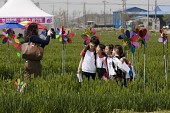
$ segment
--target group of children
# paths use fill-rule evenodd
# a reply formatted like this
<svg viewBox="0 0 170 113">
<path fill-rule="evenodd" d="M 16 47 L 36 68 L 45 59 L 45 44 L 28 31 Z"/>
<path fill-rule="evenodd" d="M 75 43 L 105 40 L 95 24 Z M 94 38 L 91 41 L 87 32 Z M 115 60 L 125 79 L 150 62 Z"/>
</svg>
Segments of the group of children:
<svg viewBox="0 0 170 113">
<path fill-rule="evenodd" d="M 118 85 L 119 81 L 125 86 L 126 86 L 126 80 L 132 80 L 134 76 L 134 74 L 132 71 L 131 62 L 126 59 L 125 54 L 121 45 L 114 45 L 110 44 L 105 46 L 105 45 L 100 43 L 99 39 L 97 37 L 93 36 L 91 39 L 89 44 L 85 46 L 85 47 L 80 54 L 81 56 L 81 60 L 80 60 L 77 72 L 79 74 L 81 73 L 84 78 L 84 76 L 87 77 L 89 81 L 90 80 L 90 76 L 94 81 L 96 77 L 96 73 L 98 74 L 98 78 L 99 80 L 103 80 L 114 79 Z M 124 80 L 123 81 L 123 82 L 120 81 Z"/>
</svg>

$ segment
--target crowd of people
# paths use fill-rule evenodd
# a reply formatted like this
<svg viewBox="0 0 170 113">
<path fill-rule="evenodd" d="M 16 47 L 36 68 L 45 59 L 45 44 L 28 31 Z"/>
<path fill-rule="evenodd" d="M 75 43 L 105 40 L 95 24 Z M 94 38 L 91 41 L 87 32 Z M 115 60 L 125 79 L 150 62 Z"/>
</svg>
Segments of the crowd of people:
<svg viewBox="0 0 170 113">
<path fill-rule="evenodd" d="M 113 45 L 111 44 L 107 45 L 101 44 L 97 36 L 93 36 L 91 37 L 90 38 L 90 42 L 87 44 L 85 46 L 81 52 L 80 55 L 81 55 L 81 59 L 78 66 L 77 74 L 81 74 L 84 80 L 85 76 L 89 81 L 91 77 L 94 81 L 96 79 L 96 75 L 98 75 L 98 79 L 101 80 L 106 80 L 113 79 L 117 84 L 121 82 L 123 86 L 127 86 L 127 80 L 131 81 L 134 77 L 135 75 L 132 69 L 131 63 L 130 62 L 125 56 L 125 54 L 121 45 Z M 46 38 L 42 38 L 41 35 L 38 35 L 39 30 L 37 24 L 33 23 L 28 26 L 28 27 L 25 32 L 24 37 L 25 42 L 34 42 L 32 43 L 38 44 L 44 49 L 45 46 L 49 44 L 51 37 L 53 38 L 54 30 L 52 29 L 51 28 L 48 32 L 46 29 L 46 33 L 42 32 L 42 34 L 45 34 Z M 24 84 L 21 90 L 21 92 L 26 85 L 26 80 L 31 80 L 32 76 L 37 77 L 41 75 L 42 67 L 41 60 L 34 60 L 26 59 L 25 63 L 24 80 Z"/>
<path fill-rule="evenodd" d="M 90 43 L 86 45 L 80 54 L 81 56 L 81 60 L 80 60 L 78 68 L 77 73 L 82 75 L 83 79 L 85 76 L 89 81 L 91 77 L 94 81 L 96 77 L 97 74 L 99 80 L 105 80 L 114 79 L 117 84 L 121 81 L 122 85 L 127 86 L 127 79 L 128 81 L 132 81 L 132 80 L 135 75 L 132 69 L 132 67 L 130 61 L 124 56 L 126 56 L 122 46 L 120 45 L 114 45 L 110 44 L 105 46 L 105 45 L 100 43 L 99 39 L 95 36 L 92 36 L 90 40 Z"/>
</svg>

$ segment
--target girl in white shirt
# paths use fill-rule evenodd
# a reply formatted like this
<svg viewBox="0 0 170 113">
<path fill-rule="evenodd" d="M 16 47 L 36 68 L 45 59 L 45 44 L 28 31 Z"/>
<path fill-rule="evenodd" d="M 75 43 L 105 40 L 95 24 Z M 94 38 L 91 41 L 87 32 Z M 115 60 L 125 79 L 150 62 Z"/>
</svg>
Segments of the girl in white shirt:
<svg viewBox="0 0 170 113">
<path fill-rule="evenodd" d="M 109 46 L 108 44 L 105 48 L 105 53 L 107 56 L 106 61 L 108 73 L 110 79 L 112 79 L 115 74 L 116 74 L 112 65 L 113 60 L 112 58 L 113 56 L 112 55 L 113 47 L 114 47 L 111 43 Z"/>
<path fill-rule="evenodd" d="M 106 54 L 104 53 L 105 47 L 105 45 L 101 44 L 99 44 L 96 49 L 96 58 L 97 56 L 96 60 L 96 64 L 98 76 L 98 79 L 101 80 L 106 72 Z"/>
<path fill-rule="evenodd" d="M 96 36 L 92 36 L 94 37 L 91 37 L 90 43 L 84 48 L 80 55 L 81 55 L 81 60 L 80 60 L 77 73 L 80 74 L 80 73 L 82 69 L 82 76 L 84 76 L 88 78 L 89 81 L 90 79 L 90 75 L 94 81 L 95 80 L 96 72 L 96 54 L 95 50 L 97 46 L 100 42 Z"/>
<path fill-rule="evenodd" d="M 114 78 L 117 84 L 119 80 L 120 81 L 123 79 L 124 80 L 123 85 L 126 86 L 126 75 L 127 71 L 126 73 L 124 68 L 123 70 L 122 64 L 123 66 L 123 59 L 124 55 L 123 48 L 121 45 L 115 45 L 113 51 L 112 50 L 113 60 L 113 67 L 116 73 L 116 75 L 114 75 Z"/>
</svg>

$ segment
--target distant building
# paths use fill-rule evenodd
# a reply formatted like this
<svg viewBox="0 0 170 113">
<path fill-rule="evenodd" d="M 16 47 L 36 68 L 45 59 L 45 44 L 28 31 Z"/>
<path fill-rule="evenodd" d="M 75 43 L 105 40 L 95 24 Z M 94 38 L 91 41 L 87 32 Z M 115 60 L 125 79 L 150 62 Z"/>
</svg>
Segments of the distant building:
<svg viewBox="0 0 170 113">
<path fill-rule="evenodd" d="M 90 21 L 93 22 L 98 25 L 104 25 L 104 15 L 102 14 L 87 14 L 83 16 L 78 18 L 73 19 L 75 24 L 76 23 L 78 24 L 76 26 L 82 27 L 82 25 L 84 22 L 84 20 L 86 25 L 88 21 L 89 24 Z M 112 25 L 113 27 L 113 20 L 112 22 L 113 15 L 111 14 L 105 14 L 105 17 L 106 25 Z"/>
<path fill-rule="evenodd" d="M 130 20 L 126 22 L 126 25 L 132 26 L 135 25 L 139 25 L 141 27 L 145 27 L 146 28 L 148 24 L 147 18 L 148 20 L 147 16 L 137 16 L 130 19 Z M 153 18 L 149 17 L 149 29 L 152 30 L 159 30 L 160 28 L 160 21 L 158 17 L 156 22 L 155 23 L 155 18 Z"/>
<path fill-rule="evenodd" d="M 167 23 L 163 20 L 164 16 L 166 15 L 170 15 L 170 11 L 170 5 L 158 5 L 158 7 L 157 5 L 155 9 L 152 13 L 151 11 L 149 15 L 151 16 L 149 17 L 154 17 L 156 13 L 157 18 L 161 19 L 160 20 L 160 27 L 161 29 L 164 25 L 165 27 L 168 22 L 169 24 L 170 22 L 170 16 L 169 17 L 168 19 L 167 17 Z"/>
<path fill-rule="evenodd" d="M 154 11 L 150 11 L 149 14 L 149 22 L 150 20 L 154 21 L 151 23 L 153 24 L 149 23 L 149 24 L 150 28 L 149 26 L 150 29 L 157 28 L 157 29 L 161 28 L 166 25 L 166 23 L 163 19 L 164 16 L 166 15 L 170 15 L 170 11 L 170 5 L 160 5 L 156 6 L 156 7 Z M 148 13 L 148 11 L 147 10 L 136 7 L 131 7 L 133 8 L 129 8 L 125 10 L 126 14 L 126 21 L 132 20 L 133 18 L 134 17 L 138 17 L 141 16 L 146 17 Z M 113 12 L 113 23 L 116 28 L 120 28 L 118 27 L 122 26 L 122 19 L 123 15 L 122 10 L 118 10 L 118 11 Z M 153 22 L 155 22 L 155 15 L 157 19 L 156 22 L 156 26 Z M 169 17 L 167 21 L 168 21 L 169 24 L 170 22 L 170 16 Z M 131 19 L 127 17 L 132 17 L 132 18 L 132 19 Z M 158 23 L 161 23 L 159 24 L 157 24 L 157 23 L 158 20 Z M 145 27 L 147 27 L 146 25 Z M 151 25 L 153 26 L 150 26 Z"/>
<path fill-rule="evenodd" d="M 123 16 L 123 11 L 121 10 L 117 10 L 119 11 L 114 11 L 113 14 L 113 24 L 115 27 L 116 28 L 120 28 L 118 27 L 122 26 Z M 130 7 L 132 8 L 128 8 L 125 10 L 126 14 L 125 15 L 126 21 L 128 21 L 129 15 L 134 15 L 135 16 L 139 15 L 139 13 L 143 12 L 147 12 L 147 10 L 136 7 Z"/>
</svg>

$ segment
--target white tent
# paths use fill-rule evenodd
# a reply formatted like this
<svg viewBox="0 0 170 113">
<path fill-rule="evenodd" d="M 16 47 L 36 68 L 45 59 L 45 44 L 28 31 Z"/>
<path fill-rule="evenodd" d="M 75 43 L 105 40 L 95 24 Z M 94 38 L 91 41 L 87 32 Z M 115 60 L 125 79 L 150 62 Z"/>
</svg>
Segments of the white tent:
<svg viewBox="0 0 170 113">
<path fill-rule="evenodd" d="M 14 20 L 18 22 L 27 21 L 33 21 L 37 22 L 41 24 L 53 24 L 53 18 L 54 16 L 47 13 L 40 9 L 30 0 L 8 0 L 8 3 L 7 1 L 5 5 L 0 8 L 0 24 L 2 23 L 6 23 L 7 21 Z"/>
</svg>

